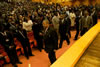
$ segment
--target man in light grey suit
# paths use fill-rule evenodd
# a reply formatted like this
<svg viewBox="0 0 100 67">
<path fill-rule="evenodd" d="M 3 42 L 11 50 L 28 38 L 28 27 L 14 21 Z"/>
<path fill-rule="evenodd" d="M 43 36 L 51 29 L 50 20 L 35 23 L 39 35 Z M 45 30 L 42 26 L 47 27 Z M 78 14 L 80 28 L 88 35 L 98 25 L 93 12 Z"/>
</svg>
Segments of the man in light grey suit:
<svg viewBox="0 0 100 67">
<path fill-rule="evenodd" d="M 81 36 L 85 34 L 93 25 L 93 20 L 91 16 L 90 17 L 88 11 L 86 11 L 85 10 L 84 15 L 80 20 L 80 24 Z"/>
<path fill-rule="evenodd" d="M 52 22 L 53 26 L 56 31 L 58 35 L 59 38 L 59 20 L 60 22 L 58 15 L 57 17 L 57 12 L 55 12 L 54 15 L 53 19 L 52 17 Z"/>
</svg>

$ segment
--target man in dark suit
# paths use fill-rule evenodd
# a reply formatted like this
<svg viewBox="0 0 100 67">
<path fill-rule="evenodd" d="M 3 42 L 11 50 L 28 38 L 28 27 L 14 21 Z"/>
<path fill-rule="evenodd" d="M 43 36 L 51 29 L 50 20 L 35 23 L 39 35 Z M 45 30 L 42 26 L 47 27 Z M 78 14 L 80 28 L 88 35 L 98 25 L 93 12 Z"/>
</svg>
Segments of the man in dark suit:
<svg viewBox="0 0 100 67">
<path fill-rule="evenodd" d="M 70 27 L 71 29 L 71 21 L 68 14 L 66 14 L 66 18 L 65 18 L 68 24 L 67 29 L 68 27 L 68 32 L 69 38 L 71 38 L 71 34 L 70 29 L 71 31 Z"/>
<path fill-rule="evenodd" d="M 53 28 L 49 26 L 49 21 L 48 20 L 44 20 L 43 22 L 43 26 L 45 30 L 44 34 L 44 38 L 45 50 L 48 54 L 48 56 L 50 60 L 51 64 L 53 64 L 56 60 L 56 58 L 54 50 L 57 49 L 58 49 L 58 37 L 56 32 Z"/>
<path fill-rule="evenodd" d="M 37 43 L 37 47 L 40 51 L 40 53 L 43 47 L 43 39 L 42 41 L 43 37 L 39 34 L 41 34 L 42 28 L 42 21 L 44 20 L 40 20 L 42 19 L 38 16 L 36 16 L 35 20 L 34 18 L 32 29 L 34 33 L 34 38 L 36 39 Z"/>
<path fill-rule="evenodd" d="M 79 11 L 77 11 L 76 14 L 76 20 L 75 18 L 76 26 L 76 34 L 74 40 L 77 40 L 79 32 L 79 24 L 80 18 Z"/>
<path fill-rule="evenodd" d="M 97 18 L 98 20 L 97 13 L 97 12 L 95 8 L 93 8 L 92 11 L 93 11 L 91 15 L 93 19 L 93 25 L 97 24 Z"/>
<path fill-rule="evenodd" d="M 89 14 L 87 10 L 84 12 L 84 16 L 81 18 L 79 23 L 80 23 L 81 36 L 83 36 L 93 25 L 93 20 L 91 16 L 89 16 Z"/>
<path fill-rule="evenodd" d="M 32 53 L 32 51 L 30 47 L 29 39 L 28 39 L 26 30 L 25 29 L 24 31 L 20 25 L 21 29 L 20 27 L 18 31 L 17 29 L 15 32 L 15 37 L 20 41 L 22 46 L 24 50 L 24 53 L 27 59 L 29 59 L 29 56 L 34 56 Z M 27 52 L 27 48 L 28 46 L 28 50 Z"/>
<path fill-rule="evenodd" d="M 14 43 L 14 40 L 12 34 L 8 29 L 10 29 L 6 26 L 2 26 L 1 28 L 0 35 L 0 44 L 4 47 L 6 52 L 7 52 L 8 56 L 10 59 L 10 61 L 14 67 L 17 67 L 16 63 L 23 64 L 19 61 L 16 51 L 16 47 Z"/>
<path fill-rule="evenodd" d="M 70 22 L 70 19 L 65 16 L 67 15 L 63 14 L 62 15 L 62 19 L 60 23 L 59 31 L 60 35 L 60 41 L 59 48 L 63 47 L 62 46 L 63 41 L 66 40 L 69 46 L 70 42 L 68 37 L 68 33 L 70 26 L 69 28 L 70 24 L 69 26 Z"/>
</svg>

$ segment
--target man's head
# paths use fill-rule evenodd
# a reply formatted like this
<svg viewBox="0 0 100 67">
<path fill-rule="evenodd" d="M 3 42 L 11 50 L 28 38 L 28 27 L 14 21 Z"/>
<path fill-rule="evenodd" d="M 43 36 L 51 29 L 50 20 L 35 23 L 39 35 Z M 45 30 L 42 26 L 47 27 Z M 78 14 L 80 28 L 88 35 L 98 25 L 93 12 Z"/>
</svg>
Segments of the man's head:
<svg viewBox="0 0 100 67">
<path fill-rule="evenodd" d="M 54 12 L 54 15 L 57 16 L 57 12 Z"/>
<path fill-rule="evenodd" d="M 64 11 L 61 15 L 62 18 L 65 18 L 67 15 Z"/>
<path fill-rule="evenodd" d="M 42 24 L 44 28 L 45 28 L 49 27 L 49 21 L 46 19 L 45 19 Z"/>
<path fill-rule="evenodd" d="M 85 11 L 84 14 L 85 18 L 86 17 L 89 15 L 88 11 Z"/>
<path fill-rule="evenodd" d="M 4 31 L 5 30 L 9 30 L 9 24 L 7 23 L 3 23 L 2 29 L 3 28 L 2 30 Z"/>
<path fill-rule="evenodd" d="M 11 23 L 12 22 L 12 18 L 8 18 L 8 22 Z"/>
</svg>

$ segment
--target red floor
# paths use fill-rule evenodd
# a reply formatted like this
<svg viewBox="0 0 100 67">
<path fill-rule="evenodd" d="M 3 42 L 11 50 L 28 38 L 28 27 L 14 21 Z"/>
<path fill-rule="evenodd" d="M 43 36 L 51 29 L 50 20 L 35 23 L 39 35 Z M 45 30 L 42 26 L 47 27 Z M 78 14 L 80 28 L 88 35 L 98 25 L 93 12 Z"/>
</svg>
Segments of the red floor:
<svg viewBox="0 0 100 67">
<path fill-rule="evenodd" d="M 43 49 L 41 53 L 39 50 L 35 49 L 33 49 L 32 52 L 35 56 L 30 57 L 28 61 L 24 56 L 19 56 L 20 61 L 24 64 L 18 64 L 18 67 L 50 67 L 50 62 L 48 58 L 48 55 Z M 76 32 L 74 31 L 72 31 L 71 34 L 70 42 L 71 42 L 69 46 L 67 44 L 65 40 L 63 43 L 63 44 L 62 48 L 57 50 L 56 53 L 56 57 L 59 58 L 64 52 L 68 50 L 68 48 L 70 48 L 75 41 L 73 40 Z M 11 64 L 7 64 L 3 67 L 12 67 L 12 65 Z"/>
</svg>

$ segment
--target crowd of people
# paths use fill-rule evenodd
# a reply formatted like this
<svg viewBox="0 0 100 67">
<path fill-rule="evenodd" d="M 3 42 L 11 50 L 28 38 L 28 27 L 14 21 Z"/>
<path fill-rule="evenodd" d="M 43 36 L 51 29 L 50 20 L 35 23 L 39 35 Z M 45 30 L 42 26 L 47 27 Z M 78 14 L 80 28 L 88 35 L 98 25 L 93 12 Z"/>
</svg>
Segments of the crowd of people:
<svg viewBox="0 0 100 67">
<path fill-rule="evenodd" d="M 17 67 L 16 63 L 22 64 L 23 63 L 19 61 L 16 51 L 16 47 L 14 42 L 14 38 L 17 38 L 18 42 L 19 40 L 23 48 L 24 52 L 26 58 L 29 59 L 29 56 L 34 56 L 34 54 L 32 54 L 32 51 L 30 47 L 30 43 L 27 35 L 28 33 L 33 31 L 34 33 L 34 37 L 37 42 L 37 48 L 39 49 L 40 53 L 43 48 L 48 54 L 50 61 L 52 65 L 56 60 L 55 51 L 53 50 L 57 49 L 56 50 L 62 47 L 64 39 L 65 41 L 66 39 L 68 46 L 70 43 L 71 33 L 71 30 L 76 30 L 76 34 L 74 40 L 76 40 L 78 39 L 79 31 L 81 36 L 82 36 L 93 26 L 97 23 L 97 14 L 98 12 L 95 6 L 87 6 L 83 5 L 77 6 L 62 6 L 58 4 L 46 4 L 30 2 L 26 2 L 22 3 L 23 2 L 16 3 L 12 3 L 2 2 L 4 3 L 0 4 L 0 44 L 4 47 L 5 51 L 10 59 L 11 64 L 15 67 Z M 60 42 L 58 45 L 58 40 L 60 40 Z M 28 51 L 27 49 L 28 46 Z"/>
</svg>

